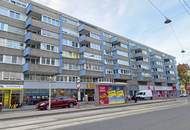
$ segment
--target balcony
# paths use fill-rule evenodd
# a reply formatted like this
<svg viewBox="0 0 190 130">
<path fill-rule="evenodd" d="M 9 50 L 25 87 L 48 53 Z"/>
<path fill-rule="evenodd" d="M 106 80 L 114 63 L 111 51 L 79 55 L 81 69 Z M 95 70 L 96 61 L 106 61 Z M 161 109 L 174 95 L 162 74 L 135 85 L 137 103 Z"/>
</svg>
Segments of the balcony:
<svg viewBox="0 0 190 130">
<path fill-rule="evenodd" d="M 54 74 L 58 73 L 58 67 L 46 65 L 34 64 L 29 63 L 25 63 L 23 66 L 23 72 L 26 72 L 24 73 L 29 72 L 30 72 L 42 74 L 42 73 L 45 74 Z"/>
<path fill-rule="evenodd" d="M 95 30 L 95 29 L 91 27 L 84 24 L 82 24 L 78 27 L 78 32 L 79 30 L 80 34 L 87 34 L 91 32 L 89 31 Z"/>
<path fill-rule="evenodd" d="M 25 63 L 23 66 L 23 72 L 25 72 L 29 71 L 30 65 L 29 67 L 29 63 Z"/>
<path fill-rule="evenodd" d="M 79 48 L 79 53 L 83 53 L 86 52 L 95 54 L 100 55 L 103 53 L 99 50 L 98 50 L 84 46 Z"/>
<path fill-rule="evenodd" d="M 103 71 L 95 71 L 82 69 L 81 71 L 80 69 L 79 75 L 82 76 L 86 76 L 99 77 L 103 77 L 104 76 Z"/>
<path fill-rule="evenodd" d="M 112 37 L 111 39 L 111 43 L 114 44 L 124 43 L 128 41 L 123 39 L 122 39 L 119 37 Z"/>
<path fill-rule="evenodd" d="M 91 37 L 84 35 L 83 35 L 79 37 L 79 42 L 81 43 L 85 43 L 83 44 L 88 43 L 88 44 L 91 43 L 100 43 L 100 41 Z"/>
<path fill-rule="evenodd" d="M 41 14 L 44 14 L 40 11 L 43 11 L 38 7 L 36 7 L 31 4 L 33 3 L 29 3 L 27 7 L 26 6 L 26 11 L 25 11 L 27 16 L 33 16 L 39 19 L 41 18 Z"/>
<path fill-rule="evenodd" d="M 51 38 L 49 37 L 43 36 L 39 34 L 30 32 L 27 32 L 24 37 L 24 40 L 26 44 L 37 43 L 42 43 L 40 42 L 45 43 L 57 43 L 58 44 L 59 43 L 58 39 Z"/>
<path fill-rule="evenodd" d="M 33 7 L 31 3 L 30 2 L 26 8 L 26 15 L 29 15 L 32 11 Z"/>
<path fill-rule="evenodd" d="M 24 57 L 29 57 L 31 54 L 32 49 L 29 47 L 28 47 L 24 49 Z"/>
<path fill-rule="evenodd" d="M 30 43 L 32 39 L 32 33 L 31 32 L 27 32 L 24 37 L 24 41 L 26 44 L 30 44 Z"/>
</svg>

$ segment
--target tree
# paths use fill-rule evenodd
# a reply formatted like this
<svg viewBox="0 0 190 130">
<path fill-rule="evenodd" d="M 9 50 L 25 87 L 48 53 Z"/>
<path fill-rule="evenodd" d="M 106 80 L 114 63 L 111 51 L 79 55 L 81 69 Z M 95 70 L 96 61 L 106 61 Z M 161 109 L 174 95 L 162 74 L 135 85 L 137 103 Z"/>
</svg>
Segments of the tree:
<svg viewBox="0 0 190 130">
<path fill-rule="evenodd" d="M 188 83 L 189 85 L 190 82 L 190 76 L 188 72 L 190 69 L 189 65 L 187 64 L 179 64 L 177 67 L 179 78 L 181 85 L 185 86 L 186 87 Z"/>
</svg>

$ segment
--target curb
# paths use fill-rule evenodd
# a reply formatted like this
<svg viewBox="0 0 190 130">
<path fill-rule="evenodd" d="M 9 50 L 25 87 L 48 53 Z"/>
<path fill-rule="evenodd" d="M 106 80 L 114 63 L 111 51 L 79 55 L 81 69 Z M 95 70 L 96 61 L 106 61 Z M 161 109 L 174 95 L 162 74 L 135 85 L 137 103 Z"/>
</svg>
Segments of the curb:
<svg viewBox="0 0 190 130">
<path fill-rule="evenodd" d="M 87 108 L 75 110 L 67 111 L 60 112 L 62 111 L 57 112 L 47 113 L 41 113 L 37 115 L 38 114 L 29 115 L 19 116 L 11 117 L 0 119 L 0 121 L 4 121 L 8 120 L 19 119 L 27 118 L 38 117 L 48 116 L 62 114 L 76 113 L 81 112 L 89 111 L 100 110 L 105 109 L 116 108 L 120 108 L 129 106 L 133 106 L 144 105 L 149 104 L 160 103 L 165 102 L 176 101 L 176 99 L 166 99 L 168 100 L 163 100 L 151 102 L 136 103 L 128 104 L 117 105 L 109 106 L 103 106 L 92 108 Z"/>
</svg>

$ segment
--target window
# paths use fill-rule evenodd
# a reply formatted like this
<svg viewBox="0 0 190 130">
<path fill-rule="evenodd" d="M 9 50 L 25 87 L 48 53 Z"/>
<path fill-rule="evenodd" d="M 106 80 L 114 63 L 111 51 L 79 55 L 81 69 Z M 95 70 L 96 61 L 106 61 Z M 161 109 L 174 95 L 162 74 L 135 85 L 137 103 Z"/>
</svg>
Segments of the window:
<svg viewBox="0 0 190 130">
<path fill-rule="evenodd" d="M 90 37 L 95 38 L 93 39 L 101 40 L 100 36 L 97 34 L 93 32 L 90 32 Z"/>
<path fill-rule="evenodd" d="M 128 57 L 128 53 L 126 52 L 117 50 L 117 54 L 123 56 Z"/>
<path fill-rule="evenodd" d="M 58 54 L 59 51 L 57 46 L 51 44 L 45 43 L 41 43 L 40 48 L 40 49 L 48 51 L 57 52 Z"/>
<path fill-rule="evenodd" d="M 46 58 L 42 57 L 42 64 L 46 64 Z"/>
<path fill-rule="evenodd" d="M 128 67 L 129 63 L 130 62 L 122 60 L 118 60 L 118 64 L 125 65 L 127 65 Z"/>
<path fill-rule="evenodd" d="M 87 58 L 97 60 L 101 60 L 101 56 L 100 55 L 96 55 L 91 53 L 84 52 L 84 57 Z"/>
<path fill-rule="evenodd" d="M 17 6 L 24 8 L 26 8 L 27 4 L 23 2 L 22 2 L 19 0 L 3 0 L 6 1 Z"/>
<path fill-rule="evenodd" d="M 63 22 L 68 23 L 72 25 L 77 26 L 79 25 L 78 21 L 77 21 L 64 17 Z"/>
<path fill-rule="evenodd" d="M 121 43 L 121 45 L 120 46 L 124 48 L 128 49 L 128 45 L 126 44 Z"/>
<path fill-rule="evenodd" d="M 2 23 L 0 21 L 0 30 L 3 31 L 8 31 L 8 24 Z"/>
<path fill-rule="evenodd" d="M 66 28 L 62 28 L 63 33 L 68 34 L 74 36 L 79 37 L 79 33 L 80 32 L 76 31 Z"/>
<path fill-rule="evenodd" d="M 51 65 L 55 65 L 55 59 L 53 57 L 51 60 Z"/>
<path fill-rule="evenodd" d="M 12 56 L 12 63 L 15 64 L 17 63 L 17 56 Z"/>
<path fill-rule="evenodd" d="M 10 10 L 10 17 L 17 19 L 20 19 L 21 15 L 20 17 L 20 13 Z"/>
<path fill-rule="evenodd" d="M 90 43 L 90 48 L 97 49 L 95 50 L 100 50 L 100 45 L 94 43 Z"/>
<path fill-rule="evenodd" d="M 3 63 L 3 54 L 0 54 L 0 63 Z"/>
<path fill-rule="evenodd" d="M 72 47 L 79 48 L 79 43 L 71 41 L 72 40 L 63 39 L 63 45 L 69 46 Z"/>
<path fill-rule="evenodd" d="M 63 51 L 62 57 L 63 56 L 64 57 L 78 59 L 79 58 L 79 54 L 77 53 L 72 52 L 68 51 Z"/>
<path fill-rule="evenodd" d="M 59 26 L 59 20 L 51 18 L 48 16 L 42 16 L 42 21 L 44 22 L 55 26 Z"/>
<path fill-rule="evenodd" d="M 53 38 L 58 39 L 58 37 L 59 37 L 57 33 L 52 32 L 45 30 L 41 30 L 41 35 Z"/>
</svg>

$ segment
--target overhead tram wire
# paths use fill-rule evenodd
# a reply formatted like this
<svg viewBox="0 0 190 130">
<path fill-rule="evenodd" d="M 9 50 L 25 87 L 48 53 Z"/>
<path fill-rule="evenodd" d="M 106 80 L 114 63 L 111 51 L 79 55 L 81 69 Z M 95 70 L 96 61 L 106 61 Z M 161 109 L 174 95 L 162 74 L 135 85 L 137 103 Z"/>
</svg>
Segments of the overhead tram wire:
<svg viewBox="0 0 190 130">
<path fill-rule="evenodd" d="M 190 15 L 190 9 L 187 8 L 184 2 L 184 0 L 179 0 L 179 2 L 182 6 L 188 15 Z"/>
<path fill-rule="evenodd" d="M 163 23 L 168 24 L 172 22 L 172 20 L 171 20 L 167 17 L 166 16 L 151 0 L 148 0 L 148 1 L 152 6 L 153 7 L 160 13 L 160 15 L 164 17 L 165 18 L 165 22 Z M 174 34 L 174 36 L 181 49 L 181 52 L 182 54 L 185 53 L 185 50 L 184 50 L 180 41 L 178 37 L 176 32 L 173 27 L 172 24 L 170 24 L 171 30 Z M 190 7 L 189 8 L 190 10 Z"/>
<path fill-rule="evenodd" d="M 188 3 L 186 2 L 188 1 L 182 0 L 183 1 L 185 5 L 189 10 L 190 12 L 190 7 Z"/>
<path fill-rule="evenodd" d="M 152 6 L 153 7 L 158 11 L 161 16 L 165 18 L 166 22 L 165 20 L 165 24 L 168 24 L 168 21 L 170 23 L 171 22 L 170 18 L 169 20 L 167 16 L 166 18 L 166 14 L 165 16 L 164 13 L 154 4 L 151 0 L 147 0 Z"/>
</svg>

